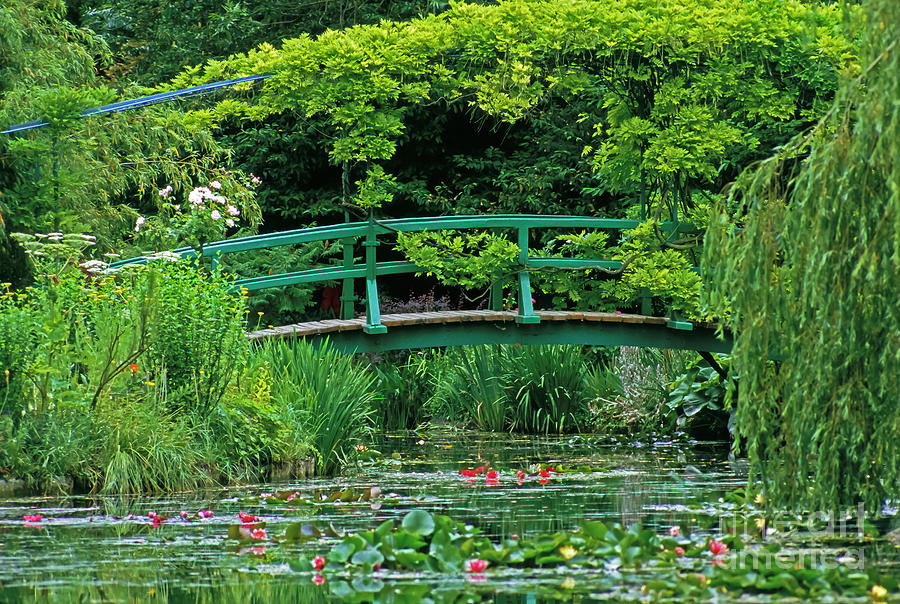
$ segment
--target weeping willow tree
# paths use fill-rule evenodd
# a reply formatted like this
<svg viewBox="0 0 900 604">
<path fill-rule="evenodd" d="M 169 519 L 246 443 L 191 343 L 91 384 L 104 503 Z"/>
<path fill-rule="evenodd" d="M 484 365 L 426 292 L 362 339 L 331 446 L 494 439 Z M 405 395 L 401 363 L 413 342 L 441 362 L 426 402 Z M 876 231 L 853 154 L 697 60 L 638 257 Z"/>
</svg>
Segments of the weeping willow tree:
<svg viewBox="0 0 900 604">
<path fill-rule="evenodd" d="M 740 376 L 737 422 L 739 441 L 751 458 L 752 476 L 774 504 L 811 509 L 847 508 L 863 501 L 869 511 L 880 511 L 885 501 L 900 498 L 900 41 L 900 1 L 871 0 L 865 4 L 864 52 L 860 70 L 844 84 L 832 108 L 814 129 L 739 179 L 707 235 L 706 266 L 710 268 L 709 308 L 724 316 L 735 333 L 734 364 Z"/>
</svg>

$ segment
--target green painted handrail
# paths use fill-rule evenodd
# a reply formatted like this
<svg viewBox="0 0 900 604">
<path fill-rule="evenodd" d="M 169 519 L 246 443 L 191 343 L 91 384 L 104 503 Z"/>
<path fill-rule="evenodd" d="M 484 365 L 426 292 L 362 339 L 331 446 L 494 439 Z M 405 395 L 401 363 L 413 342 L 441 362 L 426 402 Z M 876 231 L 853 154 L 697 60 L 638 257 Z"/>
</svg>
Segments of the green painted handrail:
<svg viewBox="0 0 900 604">
<path fill-rule="evenodd" d="M 423 272 L 423 268 L 413 263 L 401 261 L 378 262 L 376 255 L 380 235 L 404 232 L 481 228 L 516 230 L 520 254 L 511 269 L 516 273 L 519 304 L 517 322 L 526 324 L 541 322 L 534 312 L 531 300 L 530 270 L 544 268 L 602 268 L 614 271 L 622 267 L 621 261 L 533 257 L 529 255 L 529 236 L 532 229 L 553 228 L 607 229 L 618 230 L 636 228 L 641 221 L 574 216 L 521 215 L 462 215 L 378 220 L 370 219 L 364 222 L 350 222 L 216 241 L 204 246 L 202 255 L 212 257 L 215 264 L 226 254 L 316 241 L 339 240 L 344 248 L 343 264 L 295 272 L 241 279 L 233 287 L 250 291 L 303 283 L 343 280 L 346 288 L 356 278 L 366 278 L 366 333 L 373 334 L 385 333 L 387 329 L 381 322 L 376 277 L 383 275 Z M 660 223 L 660 230 L 671 236 L 694 230 L 693 224 L 679 222 Z M 350 292 L 345 291 L 341 299 L 341 317 L 352 318 L 353 312 L 352 287 Z M 363 264 L 353 264 L 352 243 L 362 237 L 365 250 Z M 149 261 L 153 256 L 143 256 L 111 263 L 112 268 Z M 183 247 L 172 251 L 185 258 L 197 257 L 200 253 L 193 248 Z M 501 292 L 497 282 L 491 287 L 492 307 L 499 308 Z M 641 307 L 649 309 L 649 295 L 645 295 Z"/>
</svg>

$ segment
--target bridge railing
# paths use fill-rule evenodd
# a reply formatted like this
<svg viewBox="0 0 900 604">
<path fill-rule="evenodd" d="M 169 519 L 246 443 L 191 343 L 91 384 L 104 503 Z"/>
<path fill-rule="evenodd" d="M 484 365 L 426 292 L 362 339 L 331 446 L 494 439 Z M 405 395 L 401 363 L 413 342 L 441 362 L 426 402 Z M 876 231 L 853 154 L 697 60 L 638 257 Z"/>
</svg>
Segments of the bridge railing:
<svg viewBox="0 0 900 604">
<path fill-rule="evenodd" d="M 364 330 L 369 334 L 385 333 L 388 329 L 382 324 L 378 292 L 378 276 L 420 272 L 427 270 L 410 261 L 377 261 L 377 249 L 380 244 L 379 238 L 401 232 L 477 229 L 516 230 L 519 254 L 508 270 L 514 273 L 517 284 L 518 312 L 516 321 L 520 323 L 540 323 L 540 318 L 533 312 L 530 270 L 545 268 L 573 268 L 596 267 L 612 270 L 620 269 L 623 263 L 614 260 L 531 256 L 529 244 L 532 231 L 538 229 L 566 228 L 616 230 L 632 229 L 640 225 L 640 221 L 576 216 L 517 215 L 463 215 L 359 221 L 223 240 L 206 244 L 203 248 L 203 256 L 211 258 L 215 267 L 225 254 L 319 241 L 339 241 L 343 252 L 342 265 L 240 279 L 234 287 L 255 290 L 298 284 L 342 280 L 341 317 L 347 319 L 354 317 L 354 279 L 365 279 L 366 324 Z M 692 224 L 678 222 L 664 222 L 659 225 L 662 232 L 671 237 L 694 229 Z M 498 280 L 492 285 L 491 300 L 494 310 L 500 310 L 503 283 Z M 193 248 L 183 247 L 172 251 L 185 258 L 196 257 L 200 253 Z M 113 267 L 146 262 L 150 255 L 111 263 Z M 354 247 L 360 238 L 364 249 L 362 264 L 355 262 Z M 642 299 L 642 314 L 650 314 L 650 300 L 648 292 Z"/>
</svg>

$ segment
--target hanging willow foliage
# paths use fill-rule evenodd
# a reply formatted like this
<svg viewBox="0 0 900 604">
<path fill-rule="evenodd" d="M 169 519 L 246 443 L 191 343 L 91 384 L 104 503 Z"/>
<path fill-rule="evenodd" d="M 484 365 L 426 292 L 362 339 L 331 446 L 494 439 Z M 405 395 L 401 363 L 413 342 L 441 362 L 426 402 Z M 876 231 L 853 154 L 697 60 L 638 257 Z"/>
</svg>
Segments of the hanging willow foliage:
<svg viewBox="0 0 900 604">
<path fill-rule="evenodd" d="M 900 498 L 900 41 L 900 4 L 895 0 L 872 0 L 867 3 L 862 74 L 844 85 L 833 107 L 814 130 L 741 177 L 725 204 L 737 213 L 729 217 L 724 206 L 707 235 L 706 258 L 711 288 L 707 301 L 712 311 L 728 317 L 728 326 L 736 333 L 734 364 L 740 376 L 737 422 L 739 441 L 751 457 L 751 481 L 759 481 L 772 504 L 811 509 L 847 508 L 863 501 L 869 511 L 880 511 L 886 500 Z M 780 361 L 766 361 L 773 353 Z"/>
</svg>

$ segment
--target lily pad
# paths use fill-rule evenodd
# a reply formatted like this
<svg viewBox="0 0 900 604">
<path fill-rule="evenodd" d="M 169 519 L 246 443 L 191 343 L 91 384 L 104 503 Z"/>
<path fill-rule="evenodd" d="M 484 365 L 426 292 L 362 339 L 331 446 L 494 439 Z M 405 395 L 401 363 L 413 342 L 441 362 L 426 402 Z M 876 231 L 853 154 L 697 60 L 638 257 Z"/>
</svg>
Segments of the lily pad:
<svg viewBox="0 0 900 604">
<path fill-rule="evenodd" d="M 429 512 L 422 510 L 413 510 L 404 517 L 402 523 L 402 528 L 407 531 L 415 535 L 426 536 L 430 535 L 434 530 L 435 525 L 433 517 Z"/>
</svg>

